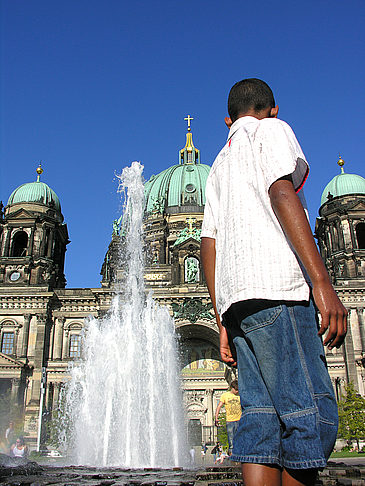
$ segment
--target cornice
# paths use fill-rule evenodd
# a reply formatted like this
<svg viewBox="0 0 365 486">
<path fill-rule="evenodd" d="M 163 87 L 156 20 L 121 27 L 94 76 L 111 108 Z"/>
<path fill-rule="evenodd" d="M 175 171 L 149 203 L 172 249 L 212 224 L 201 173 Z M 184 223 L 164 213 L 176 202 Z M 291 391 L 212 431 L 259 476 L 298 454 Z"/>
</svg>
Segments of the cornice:
<svg viewBox="0 0 365 486">
<path fill-rule="evenodd" d="M 41 309 L 46 310 L 48 307 L 53 294 L 49 293 L 48 295 L 30 295 L 24 296 L 13 294 L 15 295 L 0 295 L 0 310 L 3 309 L 9 310 L 26 309 L 34 310 L 35 309 Z"/>
</svg>

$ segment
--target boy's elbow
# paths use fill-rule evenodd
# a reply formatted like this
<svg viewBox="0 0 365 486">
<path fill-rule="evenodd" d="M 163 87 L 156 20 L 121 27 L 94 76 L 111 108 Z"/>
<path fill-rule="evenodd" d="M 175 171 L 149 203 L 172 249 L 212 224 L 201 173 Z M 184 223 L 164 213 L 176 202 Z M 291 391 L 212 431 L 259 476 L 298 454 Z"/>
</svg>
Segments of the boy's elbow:
<svg viewBox="0 0 365 486">
<path fill-rule="evenodd" d="M 269 195 L 271 204 L 274 210 L 282 205 L 287 203 L 294 194 L 295 196 L 295 191 L 291 180 L 285 179 L 279 179 L 272 184 L 269 190 Z"/>
</svg>

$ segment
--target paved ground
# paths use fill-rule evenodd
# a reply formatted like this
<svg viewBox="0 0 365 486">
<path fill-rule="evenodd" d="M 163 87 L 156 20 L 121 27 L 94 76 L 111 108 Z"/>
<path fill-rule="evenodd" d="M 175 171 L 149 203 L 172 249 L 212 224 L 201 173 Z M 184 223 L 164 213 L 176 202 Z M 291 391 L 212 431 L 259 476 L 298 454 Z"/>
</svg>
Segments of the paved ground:
<svg viewBox="0 0 365 486">
<path fill-rule="evenodd" d="M 364 466 L 365 464 L 365 457 L 361 456 L 357 457 L 341 458 L 331 458 L 329 462 L 342 463 L 349 465 L 360 465 Z"/>
<path fill-rule="evenodd" d="M 146 469 L 137 471 L 133 470 L 113 468 L 60 467 L 44 466 L 42 471 L 29 471 L 29 474 L 18 474 L 14 470 L 12 475 L 0 475 L 0 483 L 10 486 L 76 486 L 80 485 L 87 486 L 243 486 L 242 479 L 239 467 L 209 467 L 199 470 L 184 470 L 180 469 L 170 470 Z M 316 486 L 365 486 L 365 466 L 357 467 L 350 465 L 332 463 L 321 473 Z"/>
<path fill-rule="evenodd" d="M 16 464 L 11 467 L 6 462 L 6 457 L 3 456 L 3 465 L 0 469 L 0 483 L 9 486 L 76 486 L 80 485 L 89 486 L 243 486 L 240 466 L 220 466 L 195 469 L 183 469 L 177 468 L 168 470 L 154 469 L 145 469 L 137 470 L 114 468 L 105 468 L 74 466 L 67 466 L 63 467 L 52 465 L 40 466 L 35 463 Z M 365 486 L 365 458 L 358 458 L 340 458 L 330 462 L 327 468 L 320 472 L 316 486 Z"/>
</svg>

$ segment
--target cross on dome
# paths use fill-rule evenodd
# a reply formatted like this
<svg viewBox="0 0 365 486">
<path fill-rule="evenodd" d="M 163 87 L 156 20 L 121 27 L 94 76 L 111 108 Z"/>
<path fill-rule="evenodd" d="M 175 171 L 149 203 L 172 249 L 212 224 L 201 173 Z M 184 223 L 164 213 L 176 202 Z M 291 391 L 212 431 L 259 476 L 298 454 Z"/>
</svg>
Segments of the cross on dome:
<svg viewBox="0 0 365 486">
<path fill-rule="evenodd" d="M 194 118 L 189 115 L 186 115 L 188 116 L 184 118 L 185 122 L 186 120 L 188 124 L 188 131 L 191 131 L 191 120 L 194 120 Z"/>
</svg>

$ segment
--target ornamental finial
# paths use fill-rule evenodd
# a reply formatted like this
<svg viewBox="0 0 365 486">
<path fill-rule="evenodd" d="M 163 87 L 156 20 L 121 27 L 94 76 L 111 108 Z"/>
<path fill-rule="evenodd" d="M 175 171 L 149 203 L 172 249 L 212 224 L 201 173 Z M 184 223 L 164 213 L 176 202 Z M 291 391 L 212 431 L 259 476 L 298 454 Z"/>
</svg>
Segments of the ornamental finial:
<svg viewBox="0 0 365 486">
<path fill-rule="evenodd" d="M 40 160 L 38 168 L 36 169 L 37 175 L 38 173 L 37 178 L 37 182 L 40 182 L 40 177 L 43 172 L 43 170 L 41 166 L 41 162 Z"/>
<path fill-rule="evenodd" d="M 339 159 L 337 163 L 340 166 L 341 170 L 342 175 L 344 172 L 343 165 L 344 167 L 345 162 L 342 158 L 340 154 L 339 155 Z"/>
</svg>

